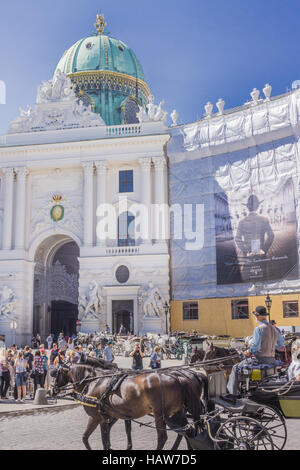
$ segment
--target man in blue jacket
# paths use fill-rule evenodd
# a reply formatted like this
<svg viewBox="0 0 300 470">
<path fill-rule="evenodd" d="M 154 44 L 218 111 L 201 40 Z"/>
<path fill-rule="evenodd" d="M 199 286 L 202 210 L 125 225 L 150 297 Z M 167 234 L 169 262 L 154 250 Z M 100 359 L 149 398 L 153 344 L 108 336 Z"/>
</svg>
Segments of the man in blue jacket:
<svg viewBox="0 0 300 470">
<path fill-rule="evenodd" d="M 243 353 L 248 359 L 243 361 L 233 366 L 227 386 L 227 389 L 229 393 L 229 398 L 233 398 L 237 396 L 238 392 L 239 382 L 238 378 L 241 370 L 245 365 L 256 364 L 276 364 L 275 355 L 275 349 L 281 348 L 285 343 L 284 339 L 279 331 L 272 324 L 267 321 L 267 312 L 265 306 L 258 306 L 253 314 L 255 314 L 258 325 L 254 330 L 253 335 L 249 349 Z M 250 358 L 253 354 L 254 358 Z"/>
</svg>

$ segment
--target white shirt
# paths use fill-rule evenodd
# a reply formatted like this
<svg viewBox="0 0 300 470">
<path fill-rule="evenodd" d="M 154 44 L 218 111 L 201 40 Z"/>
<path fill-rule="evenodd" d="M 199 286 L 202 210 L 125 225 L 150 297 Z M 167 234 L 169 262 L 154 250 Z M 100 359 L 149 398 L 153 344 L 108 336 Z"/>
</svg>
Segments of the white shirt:
<svg viewBox="0 0 300 470">
<path fill-rule="evenodd" d="M 287 372 L 288 380 L 291 380 L 292 378 L 296 378 L 297 375 L 300 375 L 300 361 L 292 361 L 292 362 L 289 367 Z"/>
</svg>

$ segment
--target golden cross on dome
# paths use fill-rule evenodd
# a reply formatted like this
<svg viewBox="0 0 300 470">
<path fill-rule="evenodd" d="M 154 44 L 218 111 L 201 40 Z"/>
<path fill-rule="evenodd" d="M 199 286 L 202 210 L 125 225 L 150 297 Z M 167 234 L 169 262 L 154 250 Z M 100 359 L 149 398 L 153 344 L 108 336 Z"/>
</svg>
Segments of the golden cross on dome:
<svg viewBox="0 0 300 470">
<path fill-rule="evenodd" d="M 96 23 L 94 25 L 96 28 L 98 35 L 101 35 L 103 32 L 107 24 L 105 21 L 104 16 L 104 14 L 100 14 L 102 15 L 97 15 L 96 19 Z"/>
</svg>

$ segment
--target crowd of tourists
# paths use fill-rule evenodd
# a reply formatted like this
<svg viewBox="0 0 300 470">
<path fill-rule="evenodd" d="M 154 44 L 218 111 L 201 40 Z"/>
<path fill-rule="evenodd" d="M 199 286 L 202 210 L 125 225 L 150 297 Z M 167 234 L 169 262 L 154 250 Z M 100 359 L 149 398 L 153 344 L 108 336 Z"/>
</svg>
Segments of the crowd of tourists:
<svg viewBox="0 0 300 470">
<path fill-rule="evenodd" d="M 43 343 L 39 334 L 32 337 L 31 346 L 28 345 L 21 349 L 14 344 L 9 348 L 4 348 L 0 349 L 0 399 L 2 403 L 9 399 L 15 399 L 16 402 L 23 403 L 27 400 L 33 400 L 35 396 L 37 389 L 42 388 L 49 389 L 49 372 L 51 368 L 66 363 L 75 363 L 79 361 L 82 353 L 92 357 L 100 358 L 112 363 L 115 359 L 113 350 L 114 340 L 108 340 L 106 344 L 101 343 L 94 345 L 90 344 L 84 346 L 76 343 L 76 336 L 68 337 L 61 333 L 55 338 L 51 333 L 46 339 L 46 344 Z M 133 350 L 130 355 L 132 359 L 132 370 L 142 370 L 144 366 L 145 337 L 142 337 L 139 342 L 135 343 Z M 156 369 L 161 367 L 161 348 L 156 346 L 146 366 Z"/>
</svg>

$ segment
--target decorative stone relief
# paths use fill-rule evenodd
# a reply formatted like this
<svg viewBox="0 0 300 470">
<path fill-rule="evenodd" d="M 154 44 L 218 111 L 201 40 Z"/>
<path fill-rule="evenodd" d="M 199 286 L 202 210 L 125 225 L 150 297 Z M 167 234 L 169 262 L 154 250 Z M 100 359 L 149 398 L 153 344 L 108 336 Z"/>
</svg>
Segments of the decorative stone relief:
<svg viewBox="0 0 300 470">
<path fill-rule="evenodd" d="M 149 287 L 142 290 L 138 298 L 138 301 L 141 306 L 144 317 L 151 318 L 160 317 L 164 310 L 165 299 L 158 288 L 154 287 L 152 283 L 149 283 Z"/>
<path fill-rule="evenodd" d="M 16 310 L 16 306 L 17 300 L 14 291 L 7 286 L 6 285 L 1 288 L 0 293 L 0 318 L 15 318 Z"/>
<path fill-rule="evenodd" d="M 71 80 L 63 73 L 58 69 L 52 81 L 43 81 L 38 88 L 35 109 L 28 105 L 27 110 L 20 109 L 20 116 L 10 124 L 8 133 L 19 133 L 76 128 L 106 126 L 100 115 L 92 112 L 90 105 L 86 106 L 76 95 L 73 89 Z"/>
<path fill-rule="evenodd" d="M 79 299 L 79 320 L 99 319 L 104 304 L 104 300 L 101 294 L 101 290 L 95 280 L 91 281 L 87 290 L 85 294 L 81 295 Z"/>
<path fill-rule="evenodd" d="M 75 233 L 80 239 L 82 235 L 83 219 L 83 210 L 80 198 L 66 198 L 64 205 L 64 217 L 60 220 L 54 220 L 51 216 L 51 211 L 53 207 L 53 202 L 50 197 L 46 199 L 42 198 L 33 202 L 32 208 L 31 225 L 31 237 L 33 238 L 42 231 L 53 228 L 63 228 Z"/>
</svg>

